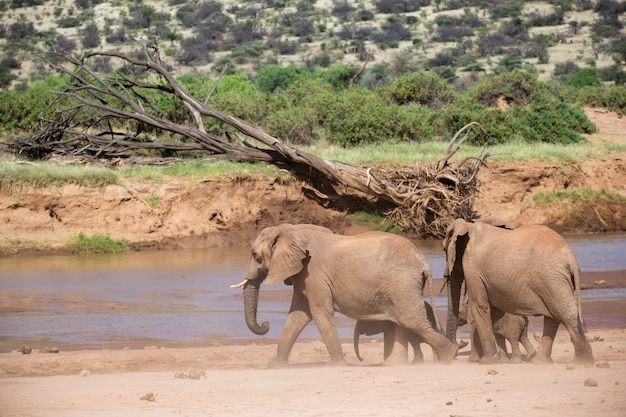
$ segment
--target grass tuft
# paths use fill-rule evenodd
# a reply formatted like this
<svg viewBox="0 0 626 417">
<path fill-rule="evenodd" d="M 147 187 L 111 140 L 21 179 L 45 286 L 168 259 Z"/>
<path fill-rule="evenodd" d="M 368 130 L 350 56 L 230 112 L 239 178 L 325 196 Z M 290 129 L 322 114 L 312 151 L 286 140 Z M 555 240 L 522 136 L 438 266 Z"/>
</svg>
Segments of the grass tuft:
<svg viewBox="0 0 626 417">
<path fill-rule="evenodd" d="M 76 248 L 79 253 L 113 253 L 124 252 L 128 250 L 126 243 L 111 238 L 100 234 L 95 234 L 88 238 L 83 232 L 81 232 L 72 239 L 72 243 Z"/>
</svg>

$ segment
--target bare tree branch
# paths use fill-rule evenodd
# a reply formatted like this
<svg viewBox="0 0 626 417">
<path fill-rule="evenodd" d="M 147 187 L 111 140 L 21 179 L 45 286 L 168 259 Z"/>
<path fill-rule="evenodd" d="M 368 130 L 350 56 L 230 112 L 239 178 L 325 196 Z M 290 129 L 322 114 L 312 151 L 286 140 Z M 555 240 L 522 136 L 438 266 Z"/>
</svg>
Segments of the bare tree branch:
<svg viewBox="0 0 626 417">
<path fill-rule="evenodd" d="M 144 45 L 145 60 L 114 52 L 94 52 L 77 59 L 65 54 L 49 53 L 41 57 L 47 64 L 70 79 L 67 88 L 58 92 L 52 108 L 56 109 L 54 119 L 45 121 L 43 129 L 26 138 L 16 138 L 8 145 L 16 152 L 36 158 L 54 155 L 78 155 L 89 158 L 117 158 L 148 150 L 199 151 L 208 154 L 211 158 L 265 162 L 288 170 L 306 181 L 316 198 L 332 201 L 347 195 L 386 203 L 389 219 L 424 236 L 442 237 L 448 220 L 457 217 L 469 219 L 473 216 L 473 200 L 477 189 L 476 174 L 488 154 L 452 166 L 449 161 L 467 138 L 469 129 L 481 126 L 473 122 L 461 129 L 451 141 L 446 155 L 437 164 L 390 170 L 373 167 L 357 167 L 336 161 L 328 161 L 293 147 L 250 123 L 209 106 L 184 90 L 158 58 L 158 50 Z M 188 113 L 186 120 L 169 120 L 157 104 L 150 102 L 145 93 L 153 89 L 177 100 Z M 91 59 L 108 56 L 119 61 L 119 69 L 112 75 L 101 75 L 89 65 Z M 235 130 L 236 141 L 228 130 L 221 133 L 224 139 L 206 131 L 204 118 L 211 118 Z M 138 135 L 143 126 L 184 139 L 177 141 L 158 141 Z M 137 133 L 129 133 L 129 121 L 137 125 Z"/>
</svg>

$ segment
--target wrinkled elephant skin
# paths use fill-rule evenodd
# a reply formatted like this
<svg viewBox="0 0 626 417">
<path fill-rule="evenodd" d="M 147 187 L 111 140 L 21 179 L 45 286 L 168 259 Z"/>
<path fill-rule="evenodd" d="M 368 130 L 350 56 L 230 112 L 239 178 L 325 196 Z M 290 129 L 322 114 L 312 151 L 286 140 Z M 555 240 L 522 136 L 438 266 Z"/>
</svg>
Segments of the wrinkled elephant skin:
<svg viewBox="0 0 626 417">
<path fill-rule="evenodd" d="M 343 353 L 334 320 L 334 311 L 358 320 L 392 321 L 401 330 L 394 332 L 394 342 L 406 349 L 407 339 L 405 329 L 418 335 L 437 353 L 440 362 L 449 363 L 455 358 L 458 347 L 435 330 L 428 320 L 423 298 L 424 285 L 432 283 L 431 271 L 424 257 L 408 239 L 382 232 L 370 232 L 355 236 L 337 235 L 320 226 L 284 224 L 263 229 L 253 243 L 243 282 L 244 292 L 255 291 L 261 281 L 268 285 L 283 282 L 294 287 L 292 302 L 278 345 L 277 354 L 270 366 L 286 366 L 293 345 L 306 324 L 313 320 L 319 330 L 330 355 L 331 363 L 344 363 Z M 253 294 L 246 297 L 246 322 L 253 332 L 266 329 L 255 320 L 258 298 Z"/>
<path fill-rule="evenodd" d="M 443 244 L 446 255 L 445 276 L 448 282 L 448 323 L 446 331 L 449 339 L 454 341 L 458 323 L 460 290 L 463 280 L 467 288 L 469 307 L 483 351 L 480 363 L 490 363 L 499 362 L 491 316 L 492 307 L 504 312 L 524 316 L 544 316 L 544 332 L 534 362 L 551 362 L 552 346 L 559 324 L 563 324 L 569 332 L 575 351 L 574 361 L 590 366 L 594 363 L 591 346 L 584 336 L 580 297 L 580 270 L 575 255 L 561 236 L 546 226 L 524 226 L 511 231 L 480 222 L 470 223 L 458 218 L 449 226 Z"/>
</svg>

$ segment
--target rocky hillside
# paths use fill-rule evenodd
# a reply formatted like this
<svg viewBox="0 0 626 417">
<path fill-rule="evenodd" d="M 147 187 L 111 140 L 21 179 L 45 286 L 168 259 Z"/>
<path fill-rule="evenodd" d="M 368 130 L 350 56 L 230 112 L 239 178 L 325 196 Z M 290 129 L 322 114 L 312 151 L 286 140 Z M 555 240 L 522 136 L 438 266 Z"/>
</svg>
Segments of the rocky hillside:
<svg viewBox="0 0 626 417">
<path fill-rule="evenodd" d="M 177 0 L 104 1 L 100 0 L 0 0 L 0 82 L 12 81 L 12 86 L 20 88 L 32 80 L 45 77 L 48 73 L 45 67 L 32 58 L 36 50 L 54 48 L 80 54 L 90 50 L 140 50 L 134 40 L 150 42 L 160 49 L 162 58 L 179 75 L 187 73 L 216 74 L 227 65 L 231 71 L 244 71 L 253 77 L 260 65 L 295 63 L 313 69 L 341 63 L 361 68 L 366 62 L 371 71 L 361 81 L 367 85 L 374 85 L 394 76 L 421 69 L 431 70 L 452 79 L 476 72 L 494 73 L 520 66 L 546 80 L 580 67 L 593 65 L 606 70 L 624 59 L 624 28 L 626 4 L 617 0 L 503 1 L 469 0 L 258 0 L 242 2 L 205 0 L 196 2 Z M 102 70 L 111 67 L 115 62 L 102 61 Z"/>
</svg>

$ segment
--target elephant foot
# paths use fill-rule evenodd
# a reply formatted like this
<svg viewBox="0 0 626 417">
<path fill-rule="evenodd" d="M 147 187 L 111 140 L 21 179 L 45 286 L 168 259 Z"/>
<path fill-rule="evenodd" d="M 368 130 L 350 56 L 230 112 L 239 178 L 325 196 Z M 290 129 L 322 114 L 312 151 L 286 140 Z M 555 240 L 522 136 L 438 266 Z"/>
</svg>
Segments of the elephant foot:
<svg viewBox="0 0 626 417">
<path fill-rule="evenodd" d="M 268 367 L 268 368 L 275 369 L 285 368 L 289 366 L 288 361 L 285 359 L 279 358 L 275 358 L 269 362 Z"/>
<path fill-rule="evenodd" d="M 513 356 L 510 360 L 511 363 L 513 363 L 517 364 L 522 363 L 522 358 L 520 357 Z"/>
<path fill-rule="evenodd" d="M 594 365 L 595 361 L 593 355 L 582 355 L 576 354 L 573 360 L 573 363 L 578 365 L 582 365 L 586 367 L 591 367 Z"/>
<path fill-rule="evenodd" d="M 459 350 L 460 350 L 466 347 L 469 343 L 467 341 L 463 340 L 462 339 L 459 343 L 458 341 L 458 346 Z"/>
<path fill-rule="evenodd" d="M 327 367 L 336 367 L 343 366 L 347 365 L 344 359 L 342 358 L 338 359 L 334 359 L 330 358 L 332 359 L 327 363 L 326 364 Z"/>
<path fill-rule="evenodd" d="M 537 353 L 536 351 L 533 351 L 527 355 L 527 359 L 525 359 L 529 362 L 533 360 Z"/>
<path fill-rule="evenodd" d="M 436 350 L 436 355 L 438 358 L 440 363 L 447 364 L 451 363 L 455 358 L 458 352 L 459 348 L 456 344 L 450 342 L 444 347 Z"/>
<path fill-rule="evenodd" d="M 532 363 L 539 364 L 552 364 L 553 362 L 552 358 L 549 356 L 541 354 L 537 354 L 532 360 Z"/>
<path fill-rule="evenodd" d="M 489 356 L 484 356 L 477 362 L 481 365 L 487 365 L 503 363 L 502 362 L 500 355 L 496 354 L 495 355 Z"/>
<path fill-rule="evenodd" d="M 401 366 L 408 365 L 408 360 L 407 358 L 401 359 L 403 358 L 393 358 L 391 357 L 383 361 L 383 366 Z"/>
</svg>

